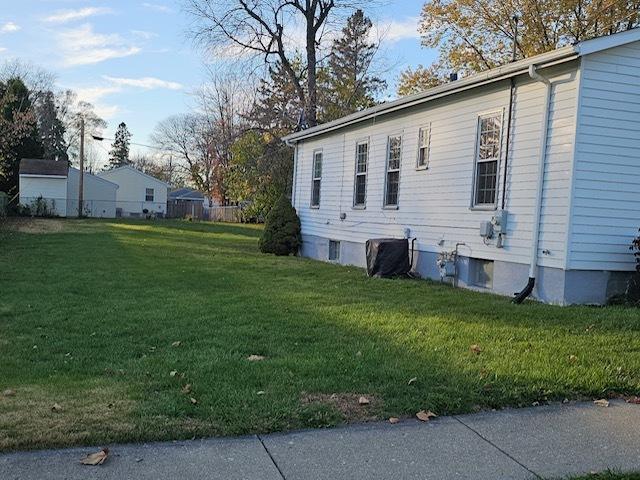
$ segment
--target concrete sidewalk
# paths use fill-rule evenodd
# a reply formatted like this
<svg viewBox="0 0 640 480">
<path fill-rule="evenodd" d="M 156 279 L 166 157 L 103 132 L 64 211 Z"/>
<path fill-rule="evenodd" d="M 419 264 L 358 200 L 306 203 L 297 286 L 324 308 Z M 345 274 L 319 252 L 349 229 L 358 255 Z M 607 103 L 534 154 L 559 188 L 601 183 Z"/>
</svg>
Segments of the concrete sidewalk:
<svg viewBox="0 0 640 480">
<path fill-rule="evenodd" d="M 414 479 L 429 480 L 467 479 L 480 480 L 555 478 L 604 470 L 608 468 L 624 471 L 640 470 L 640 406 L 616 401 L 606 408 L 587 403 L 558 405 L 440 418 L 427 423 L 407 420 L 395 425 L 379 423 L 318 430 L 237 438 L 219 438 L 193 441 L 109 446 L 112 453 L 104 465 L 95 467 L 79 465 L 79 459 L 97 449 L 92 447 L 32 452 L 22 452 L 0 455 L 0 480 L 79 479 L 124 480 L 130 479 L 229 480 L 241 479 L 258 480 Z"/>
</svg>

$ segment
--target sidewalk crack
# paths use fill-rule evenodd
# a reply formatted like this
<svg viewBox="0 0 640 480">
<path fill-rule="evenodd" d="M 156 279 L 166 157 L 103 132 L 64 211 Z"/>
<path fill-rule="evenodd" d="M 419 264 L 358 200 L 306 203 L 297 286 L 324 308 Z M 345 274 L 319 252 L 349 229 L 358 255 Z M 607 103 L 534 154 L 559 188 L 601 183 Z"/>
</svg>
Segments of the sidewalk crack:
<svg viewBox="0 0 640 480">
<path fill-rule="evenodd" d="M 458 416 L 452 417 L 462 425 L 471 431 L 487 443 L 516 463 L 533 475 L 538 479 L 544 480 L 544 478 L 529 468 L 521 462 L 504 450 L 494 443 L 489 440 L 476 430 L 468 425 L 458 418 Z"/>
<path fill-rule="evenodd" d="M 260 435 L 256 435 L 257 438 L 261 444 L 263 448 L 269 457 L 271 459 L 272 463 L 277 470 L 282 480 L 286 480 L 286 478 L 283 473 L 279 466 L 276 462 L 273 456 L 270 451 L 269 451 L 262 438 Z"/>
</svg>

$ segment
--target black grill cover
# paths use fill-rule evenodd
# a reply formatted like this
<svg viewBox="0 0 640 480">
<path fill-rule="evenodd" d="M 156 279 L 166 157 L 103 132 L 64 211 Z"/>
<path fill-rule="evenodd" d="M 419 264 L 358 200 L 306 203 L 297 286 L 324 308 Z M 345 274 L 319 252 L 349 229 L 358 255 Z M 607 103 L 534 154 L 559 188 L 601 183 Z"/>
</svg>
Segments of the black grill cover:
<svg viewBox="0 0 640 480">
<path fill-rule="evenodd" d="M 369 276 L 382 277 L 384 278 L 407 274 L 410 270 L 409 253 L 409 243 L 408 239 L 371 239 L 366 241 L 367 272 Z"/>
</svg>

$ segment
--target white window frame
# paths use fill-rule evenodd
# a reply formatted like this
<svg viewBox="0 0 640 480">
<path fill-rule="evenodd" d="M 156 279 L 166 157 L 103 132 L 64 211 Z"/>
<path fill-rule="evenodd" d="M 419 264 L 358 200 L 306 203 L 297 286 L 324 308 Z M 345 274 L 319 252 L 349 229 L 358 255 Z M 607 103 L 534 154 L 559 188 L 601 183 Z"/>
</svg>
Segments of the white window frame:
<svg viewBox="0 0 640 480">
<path fill-rule="evenodd" d="M 153 188 L 145 188 L 145 202 L 154 202 L 155 200 L 155 189 Z M 148 191 L 151 191 L 151 200 L 148 200 L 149 195 Z"/>
<path fill-rule="evenodd" d="M 402 133 L 395 133 L 397 134 L 392 134 L 387 137 L 387 143 L 385 165 L 384 190 L 383 193 L 383 209 L 399 209 L 399 198 L 400 174 L 402 161 L 403 143 L 403 137 Z M 388 181 L 389 173 L 398 172 L 398 188 L 396 202 L 395 204 L 387 204 L 388 189 L 389 183 Z M 389 169 L 391 149 L 391 138 L 400 138 L 400 150 L 397 169 Z"/>
<path fill-rule="evenodd" d="M 418 144 L 416 162 L 416 170 L 427 170 L 429 167 L 431 147 L 431 121 L 418 129 Z M 423 149 L 426 149 L 425 160 L 424 166 L 420 164 L 420 154 Z M 427 138 L 426 145 L 422 145 L 422 133 L 425 132 Z"/>
<path fill-rule="evenodd" d="M 501 159 L 503 147 L 504 125 L 504 108 L 502 109 L 479 113 L 477 116 L 476 129 L 476 142 L 473 166 L 472 192 L 470 208 L 474 210 L 496 210 L 501 187 L 500 182 Z M 481 141 L 481 130 L 482 120 L 492 117 L 499 117 L 500 123 L 500 132 L 498 142 L 498 156 L 493 158 L 479 160 Z M 478 163 L 496 162 L 496 174 L 495 195 L 493 203 L 476 203 L 478 174 Z"/>
<path fill-rule="evenodd" d="M 312 167 L 311 178 L 312 176 L 311 185 L 310 208 L 316 209 L 320 208 L 321 198 L 322 172 L 324 160 L 323 153 L 322 149 L 317 149 L 313 151 L 312 163 Z M 314 187 L 317 180 L 319 183 L 317 204 L 314 204 Z M 316 161 L 319 154 L 320 156 L 320 175 L 316 177 Z"/>
<path fill-rule="evenodd" d="M 356 142 L 355 151 L 354 183 L 353 198 L 353 209 L 365 209 L 366 207 L 369 163 L 370 151 L 370 145 L 369 138 L 365 138 Z M 358 150 L 361 145 L 367 145 L 367 148 L 365 164 L 365 172 L 358 172 L 358 156 L 359 152 Z M 359 176 L 364 176 L 365 179 L 364 184 L 365 191 L 363 203 L 357 203 L 357 181 Z"/>
</svg>

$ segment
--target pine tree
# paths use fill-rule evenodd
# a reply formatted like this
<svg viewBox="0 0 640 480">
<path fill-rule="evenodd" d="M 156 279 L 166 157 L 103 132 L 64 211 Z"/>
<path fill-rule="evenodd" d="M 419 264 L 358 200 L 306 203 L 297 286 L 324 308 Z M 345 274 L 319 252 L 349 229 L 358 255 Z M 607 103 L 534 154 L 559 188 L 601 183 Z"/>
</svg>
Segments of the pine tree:
<svg viewBox="0 0 640 480">
<path fill-rule="evenodd" d="M 126 165 L 130 163 L 129 156 L 129 149 L 131 134 L 128 130 L 125 123 L 121 122 L 118 126 L 115 134 L 115 138 L 109 153 L 109 161 L 108 168 L 111 169 Z"/>
<path fill-rule="evenodd" d="M 386 81 L 371 74 L 370 69 L 378 47 L 368 39 L 373 24 L 362 10 L 357 10 L 349 17 L 340 37 L 333 41 L 328 67 L 321 75 L 324 85 L 319 95 L 325 97 L 320 99 L 319 103 L 322 109 L 321 118 L 323 122 L 332 120 L 374 105 L 376 94 L 386 88 Z"/>
<path fill-rule="evenodd" d="M 54 94 L 50 91 L 45 91 L 37 107 L 38 126 L 44 151 L 44 158 L 62 161 L 68 161 L 68 147 L 65 140 L 65 127 L 59 115 L 58 108 Z"/>
</svg>

